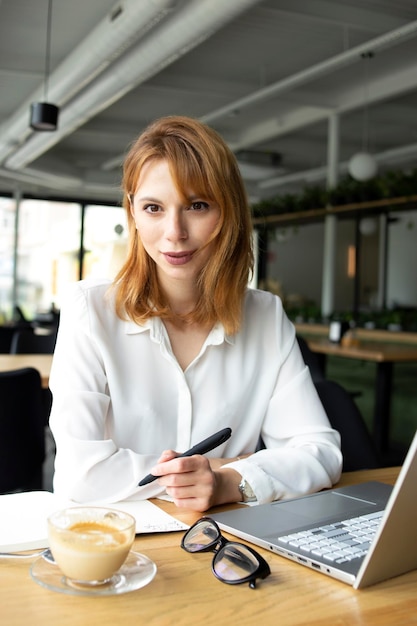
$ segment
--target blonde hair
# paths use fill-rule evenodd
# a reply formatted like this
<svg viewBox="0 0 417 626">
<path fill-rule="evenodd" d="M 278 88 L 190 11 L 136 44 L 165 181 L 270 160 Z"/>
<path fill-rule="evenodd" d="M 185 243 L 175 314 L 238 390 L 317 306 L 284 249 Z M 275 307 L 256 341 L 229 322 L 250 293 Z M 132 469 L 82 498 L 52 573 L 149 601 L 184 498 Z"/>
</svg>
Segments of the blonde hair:
<svg viewBox="0 0 417 626">
<path fill-rule="evenodd" d="M 127 260 L 115 279 L 116 293 L 116 312 L 122 319 L 127 317 L 140 324 L 154 316 L 174 320 L 178 317 L 174 314 L 158 282 L 155 263 L 146 252 L 141 242 L 130 208 L 130 196 L 135 193 L 141 171 L 145 164 L 153 160 L 167 160 L 176 187 L 185 197 L 187 188 L 217 203 L 220 208 L 220 219 L 211 239 L 214 252 L 198 277 L 199 298 L 195 309 L 182 319 L 192 322 L 208 324 L 222 323 L 227 333 L 232 334 L 239 330 L 242 311 L 242 302 L 253 267 L 252 234 L 251 214 L 243 182 L 234 155 L 216 131 L 194 119 L 181 116 L 169 116 L 152 122 L 132 145 L 124 163 L 123 178 L 123 204 L 127 213 L 129 233 L 129 243 Z"/>
</svg>

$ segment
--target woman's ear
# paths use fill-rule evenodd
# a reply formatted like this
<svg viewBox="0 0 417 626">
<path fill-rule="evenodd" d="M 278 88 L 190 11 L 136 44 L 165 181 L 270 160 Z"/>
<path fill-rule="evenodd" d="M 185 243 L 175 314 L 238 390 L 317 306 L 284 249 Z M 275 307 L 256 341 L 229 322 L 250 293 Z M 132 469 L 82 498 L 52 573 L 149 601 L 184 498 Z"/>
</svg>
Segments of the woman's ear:
<svg viewBox="0 0 417 626">
<path fill-rule="evenodd" d="M 132 193 L 128 193 L 127 196 L 129 204 L 131 216 L 135 221 L 134 208 L 134 196 Z"/>
<path fill-rule="evenodd" d="M 134 195 L 132 194 L 127 194 L 128 202 L 129 202 L 130 212 L 132 219 L 135 225 L 136 230 L 138 231 L 138 228 L 135 217 L 134 204 Z"/>
</svg>

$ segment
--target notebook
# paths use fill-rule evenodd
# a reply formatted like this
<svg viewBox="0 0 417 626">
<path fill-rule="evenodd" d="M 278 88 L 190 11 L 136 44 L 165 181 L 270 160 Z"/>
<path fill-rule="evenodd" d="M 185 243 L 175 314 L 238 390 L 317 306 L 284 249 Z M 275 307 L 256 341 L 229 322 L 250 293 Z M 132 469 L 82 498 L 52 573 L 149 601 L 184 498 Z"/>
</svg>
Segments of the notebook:
<svg viewBox="0 0 417 626">
<path fill-rule="evenodd" d="M 274 502 L 211 515 L 223 530 L 322 573 L 351 585 L 356 589 L 362 588 L 417 568 L 417 437 L 416 433 L 394 487 L 376 481 L 324 491 L 299 498 Z"/>
<path fill-rule="evenodd" d="M 77 506 L 75 502 L 68 502 L 47 491 L 33 491 L 0 496 L 0 552 L 13 552 L 45 548 L 49 545 L 47 533 L 47 517 L 56 510 L 70 506 Z M 162 532 L 171 532 L 185 530 L 189 527 L 176 519 L 148 500 L 127 500 L 119 502 L 103 505 L 125 511 L 136 518 L 136 534 Z"/>
</svg>

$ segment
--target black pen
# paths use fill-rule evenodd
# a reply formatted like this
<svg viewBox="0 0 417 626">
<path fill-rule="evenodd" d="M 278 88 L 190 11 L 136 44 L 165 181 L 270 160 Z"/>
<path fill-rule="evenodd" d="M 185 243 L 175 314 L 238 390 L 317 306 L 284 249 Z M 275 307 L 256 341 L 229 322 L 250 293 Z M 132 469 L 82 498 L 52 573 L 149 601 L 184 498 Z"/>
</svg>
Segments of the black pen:
<svg viewBox="0 0 417 626">
<path fill-rule="evenodd" d="M 176 458 L 183 457 L 192 456 L 196 454 L 204 454 L 217 447 L 222 443 L 226 441 L 230 438 L 232 431 L 230 428 L 224 428 L 211 436 L 200 442 L 187 451 L 181 454 Z M 152 482 L 159 477 L 149 474 L 139 482 L 138 486 L 143 486 Z"/>
</svg>

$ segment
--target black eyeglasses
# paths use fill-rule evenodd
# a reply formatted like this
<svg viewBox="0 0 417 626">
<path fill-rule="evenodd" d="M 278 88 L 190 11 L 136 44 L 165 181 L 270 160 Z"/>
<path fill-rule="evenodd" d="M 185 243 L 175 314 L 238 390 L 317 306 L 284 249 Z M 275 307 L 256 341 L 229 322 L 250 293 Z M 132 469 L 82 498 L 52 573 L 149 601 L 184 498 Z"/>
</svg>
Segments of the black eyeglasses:
<svg viewBox="0 0 417 626">
<path fill-rule="evenodd" d="M 253 590 L 256 586 L 256 578 L 264 579 L 271 573 L 269 566 L 262 556 L 253 549 L 241 543 L 230 541 L 223 537 L 219 528 L 215 521 L 208 517 L 202 517 L 185 533 L 180 546 L 189 553 L 215 551 L 212 563 L 212 570 L 215 576 L 221 581 L 228 584 L 238 584 L 247 582 Z"/>
</svg>

